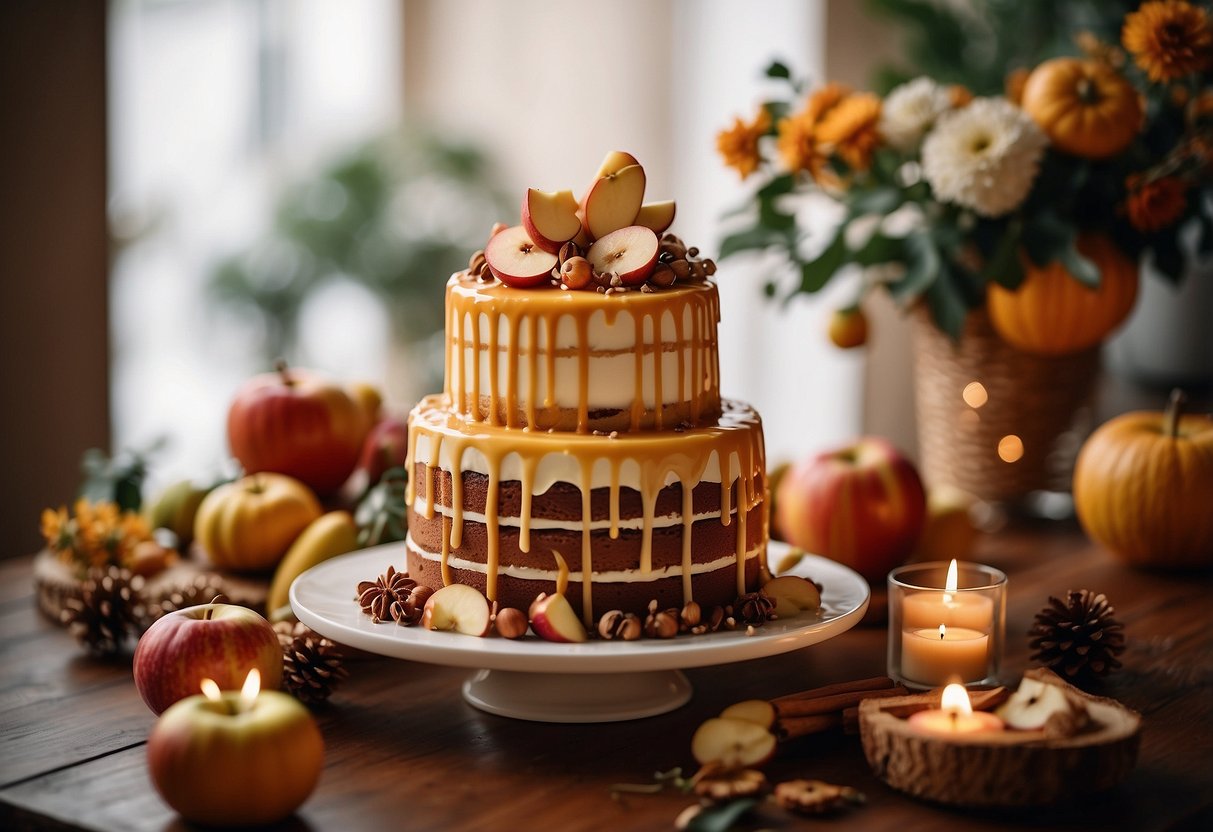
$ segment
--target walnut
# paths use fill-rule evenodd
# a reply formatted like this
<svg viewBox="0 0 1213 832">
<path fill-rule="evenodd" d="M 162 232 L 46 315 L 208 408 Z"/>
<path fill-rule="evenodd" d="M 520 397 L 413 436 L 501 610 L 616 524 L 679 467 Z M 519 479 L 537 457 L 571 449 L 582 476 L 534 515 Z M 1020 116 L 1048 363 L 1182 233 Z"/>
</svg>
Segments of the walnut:
<svg viewBox="0 0 1213 832">
<path fill-rule="evenodd" d="M 774 800 L 781 808 L 802 814 L 811 815 L 825 814 L 836 810 L 850 803 L 864 803 L 864 796 L 852 787 L 833 785 L 823 781 L 798 779 L 776 784 L 774 791 Z"/>
<path fill-rule="evenodd" d="M 721 801 L 758 794 L 766 790 L 768 784 L 765 775 L 760 771 L 753 769 L 742 769 L 703 777 L 694 783 L 694 793 L 714 801 Z"/>
<path fill-rule="evenodd" d="M 640 620 L 634 613 L 624 613 L 619 610 L 610 610 L 600 618 L 598 625 L 598 633 L 604 640 L 622 640 L 626 641 L 638 639 L 642 633 L 642 625 Z"/>
</svg>

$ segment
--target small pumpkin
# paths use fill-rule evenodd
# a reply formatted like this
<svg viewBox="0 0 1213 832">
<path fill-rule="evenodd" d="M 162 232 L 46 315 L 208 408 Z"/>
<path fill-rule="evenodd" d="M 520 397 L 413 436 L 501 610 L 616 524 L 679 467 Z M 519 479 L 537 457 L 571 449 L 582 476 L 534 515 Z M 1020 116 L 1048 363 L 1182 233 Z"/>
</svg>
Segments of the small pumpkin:
<svg viewBox="0 0 1213 832">
<path fill-rule="evenodd" d="M 1139 95 L 1132 85 L 1112 67 L 1100 61 L 1061 57 L 1043 62 L 1032 71 L 1022 90 L 1021 107 L 1042 129 L 1055 147 L 1068 154 L 1091 159 L 1104 159 L 1115 155 L 1126 149 L 1141 129 L 1144 113 Z"/>
<path fill-rule="evenodd" d="M 1170 568 L 1205 568 L 1213 566 L 1213 416 L 1181 414 L 1182 395 L 1175 391 L 1166 412 L 1134 412 L 1114 418 L 1097 429 L 1083 446 L 1076 462 L 1073 485 L 1076 514 L 1088 535 L 1130 565 Z"/>
<path fill-rule="evenodd" d="M 1039 268 L 1024 255 L 1025 279 L 1015 291 L 992 283 L 987 293 L 987 308 L 994 328 L 1005 341 L 1023 351 L 1045 355 L 1063 355 L 1097 345 L 1121 324 L 1132 309 L 1137 295 L 1139 272 L 1136 264 L 1103 234 L 1083 233 L 1077 239 L 1077 250 L 1098 267 L 1101 275 L 1099 288 L 1093 289 L 1076 279 L 1057 260 Z"/>
<path fill-rule="evenodd" d="M 208 494 L 199 507 L 195 522 L 195 538 L 217 568 L 239 571 L 255 571 L 271 569 L 280 561 L 294 541 L 305 528 L 322 514 L 321 506 L 312 491 L 300 481 L 282 474 L 261 472 L 218 487 Z"/>
</svg>

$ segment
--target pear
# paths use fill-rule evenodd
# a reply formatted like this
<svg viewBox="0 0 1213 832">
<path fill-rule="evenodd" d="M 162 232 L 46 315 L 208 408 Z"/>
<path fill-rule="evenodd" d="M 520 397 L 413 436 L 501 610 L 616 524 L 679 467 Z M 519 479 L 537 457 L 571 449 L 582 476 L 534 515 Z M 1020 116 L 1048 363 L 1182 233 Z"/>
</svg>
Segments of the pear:
<svg viewBox="0 0 1213 832">
<path fill-rule="evenodd" d="M 322 515 L 307 525 L 290 547 L 276 569 L 266 603 L 266 610 L 275 611 L 289 604 L 289 588 L 294 579 L 308 569 L 328 559 L 358 549 L 357 528 L 351 515 L 345 511 L 334 511 Z"/>
</svg>

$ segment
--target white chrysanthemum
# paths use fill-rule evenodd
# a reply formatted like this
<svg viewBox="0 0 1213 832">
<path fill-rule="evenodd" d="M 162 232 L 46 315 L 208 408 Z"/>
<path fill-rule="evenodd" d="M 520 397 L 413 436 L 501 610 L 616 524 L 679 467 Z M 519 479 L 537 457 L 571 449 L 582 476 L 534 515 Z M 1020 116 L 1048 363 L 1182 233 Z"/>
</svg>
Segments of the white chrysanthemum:
<svg viewBox="0 0 1213 832">
<path fill-rule="evenodd" d="M 920 77 L 894 88 L 884 99 L 878 129 L 887 144 L 903 152 L 909 152 L 915 149 L 923 136 L 943 113 L 951 109 L 951 98 L 947 90 L 928 77 Z"/>
<path fill-rule="evenodd" d="M 1047 139 L 1031 118 L 1004 98 L 977 98 L 964 108 L 943 115 L 923 142 L 922 153 L 923 175 L 941 201 L 957 203 L 987 217 L 998 217 L 1018 207 L 1027 196 L 1036 176 Z"/>
</svg>

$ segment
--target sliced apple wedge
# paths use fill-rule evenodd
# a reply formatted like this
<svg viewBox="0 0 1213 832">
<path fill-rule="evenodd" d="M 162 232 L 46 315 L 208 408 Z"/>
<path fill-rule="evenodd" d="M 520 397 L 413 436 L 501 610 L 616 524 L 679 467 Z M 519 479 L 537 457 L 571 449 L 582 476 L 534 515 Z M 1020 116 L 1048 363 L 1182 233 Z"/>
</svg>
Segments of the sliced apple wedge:
<svg viewBox="0 0 1213 832">
<path fill-rule="evenodd" d="M 707 720 L 698 728 L 692 738 L 691 748 L 694 758 L 702 765 L 715 764 L 725 770 L 730 770 L 760 766 L 773 756 L 776 748 L 776 738 L 770 731 L 755 723 L 740 719 L 720 717 Z"/>
<path fill-rule="evenodd" d="M 639 225 L 633 225 L 616 230 L 600 238 L 589 248 L 586 257 L 596 271 L 617 274 L 624 285 L 638 285 L 644 283 L 652 273 L 656 264 L 660 246 L 657 236 L 652 230 Z"/>
<path fill-rule="evenodd" d="M 815 611 L 821 607 L 820 591 L 809 579 L 793 575 L 782 575 L 772 579 L 762 586 L 762 591 L 776 602 L 775 613 L 778 619 L 791 617 L 803 611 Z"/>
<path fill-rule="evenodd" d="M 586 631 L 575 611 L 562 594 L 544 595 L 530 606 L 531 625 L 535 633 L 545 640 L 561 643 L 579 643 L 587 640 Z"/>
<path fill-rule="evenodd" d="M 1025 677 L 1015 692 L 998 709 L 996 713 L 1010 728 L 1022 730 L 1047 729 L 1051 723 L 1063 732 L 1069 729 L 1080 727 L 1086 723 L 1087 717 L 1085 706 L 1061 687 Z"/>
<path fill-rule="evenodd" d="M 666 201 L 642 204 L 633 224 L 651 228 L 658 236 L 671 226 L 674 220 L 676 211 L 676 205 L 674 201 Z"/>
<path fill-rule="evenodd" d="M 556 255 L 541 248 L 532 240 L 522 225 L 508 228 L 495 234 L 485 247 L 485 259 L 494 276 L 507 285 L 524 288 L 538 285 L 551 278 L 551 272 L 559 260 Z"/>
<path fill-rule="evenodd" d="M 488 634 L 491 623 L 491 610 L 487 598 L 474 588 L 463 584 L 450 584 L 437 590 L 426 602 L 421 621 L 422 628 L 433 630 L 451 630 L 468 635 L 483 636 Z"/>
<path fill-rule="evenodd" d="M 597 240 L 613 231 L 633 224 L 642 204 L 646 181 L 644 170 L 640 165 L 636 164 L 598 178 L 591 186 L 581 207 L 584 218 L 590 237 Z"/>
<path fill-rule="evenodd" d="M 626 167 L 639 164 L 638 160 L 632 154 L 622 151 L 615 150 L 607 153 L 600 167 L 595 175 L 595 179 L 614 174 Z"/>
<path fill-rule="evenodd" d="M 527 190 L 522 202 L 521 213 L 522 225 L 531 239 L 543 250 L 555 254 L 565 242 L 574 238 L 581 230 L 581 222 L 577 215 L 579 206 L 571 190 L 546 192 L 531 188 Z"/>
<path fill-rule="evenodd" d="M 730 706 L 720 713 L 721 718 L 737 719 L 758 725 L 769 731 L 776 721 L 776 710 L 768 700 L 752 699 L 741 701 Z"/>
</svg>

